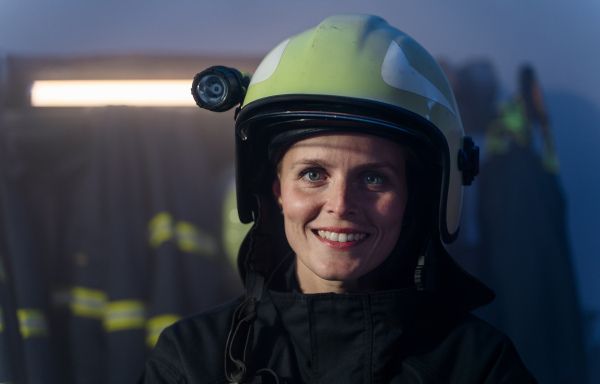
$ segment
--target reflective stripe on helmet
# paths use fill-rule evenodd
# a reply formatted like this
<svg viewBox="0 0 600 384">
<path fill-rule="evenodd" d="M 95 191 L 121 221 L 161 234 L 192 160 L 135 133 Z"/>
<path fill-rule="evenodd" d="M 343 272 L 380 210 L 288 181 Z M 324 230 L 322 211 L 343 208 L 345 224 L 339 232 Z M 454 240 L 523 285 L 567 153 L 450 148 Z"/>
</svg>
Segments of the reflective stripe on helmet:
<svg viewBox="0 0 600 384">
<path fill-rule="evenodd" d="M 416 70 L 409 62 L 404 52 L 400 46 L 396 41 L 392 41 L 384 59 L 381 69 L 381 74 L 384 81 L 389 85 L 396 88 L 417 94 L 438 103 L 443 105 L 456 115 L 454 108 L 447 99 L 434 84 Z"/>
</svg>

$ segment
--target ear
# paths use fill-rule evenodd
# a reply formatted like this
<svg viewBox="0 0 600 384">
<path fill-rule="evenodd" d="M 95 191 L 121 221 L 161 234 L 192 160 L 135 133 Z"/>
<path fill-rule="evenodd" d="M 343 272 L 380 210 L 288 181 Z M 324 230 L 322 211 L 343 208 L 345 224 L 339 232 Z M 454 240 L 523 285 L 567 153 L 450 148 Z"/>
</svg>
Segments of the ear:
<svg viewBox="0 0 600 384">
<path fill-rule="evenodd" d="M 272 188 L 273 193 L 276 199 L 279 209 L 282 210 L 281 188 L 281 184 L 279 178 L 276 178 L 273 183 Z"/>
</svg>

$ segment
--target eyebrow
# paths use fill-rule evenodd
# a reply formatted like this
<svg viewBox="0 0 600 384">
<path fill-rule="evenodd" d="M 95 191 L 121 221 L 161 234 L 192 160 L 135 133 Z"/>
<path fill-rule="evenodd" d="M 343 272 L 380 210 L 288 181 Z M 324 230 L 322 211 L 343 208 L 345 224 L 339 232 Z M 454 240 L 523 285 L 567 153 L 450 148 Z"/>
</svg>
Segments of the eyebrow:
<svg viewBox="0 0 600 384">
<path fill-rule="evenodd" d="M 330 163 L 326 161 L 318 159 L 303 159 L 298 161 L 291 164 L 292 169 L 298 166 L 313 166 L 325 168 L 331 167 Z"/>
<path fill-rule="evenodd" d="M 298 161 L 291 164 L 291 169 L 301 166 L 310 166 L 324 168 L 328 168 L 332 167 L 332 164 L 326 161 L 319 159 L 303 159 Z M 399 171 L 395 165 L 391 163 L 387 162 L 374 162 L 370 163 L 361 164 L 355 168 L 360 171 L 373 169 L 374 170 L 387 168 L 395 172 Z"/>
</svg>

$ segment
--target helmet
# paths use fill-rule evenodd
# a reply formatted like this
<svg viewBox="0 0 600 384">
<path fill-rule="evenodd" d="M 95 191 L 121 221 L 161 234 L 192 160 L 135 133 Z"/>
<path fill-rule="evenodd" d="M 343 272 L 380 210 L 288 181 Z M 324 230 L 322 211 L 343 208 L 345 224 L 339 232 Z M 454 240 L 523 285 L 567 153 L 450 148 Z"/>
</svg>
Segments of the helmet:
<svg viewBox="0 0 600 384">
<path fill-rule="evenodd" d="M 463 184 L 469 184 L 478 171 L 477 149 L 464 134 L 453 93 L 443 72 L 431 55 L 414 40 L 379 17 L 367 15 L 336 15 L 326 19 L 316 27 L 283 41 L 266 56 L 254 73 L 242 105 L 236 114 L 238 206 L 241 222 L 250 222 L 258 216 L 259 203 L 253 194 L 258 173 L 264 172 L 264 145 L 281 132 L 290 131 L 287 140 L 313 133 L 318 129 L 353 131 L 395 137 L 402 137 L 423 142 L 438 159 L 441 167 L 439 190 L 437 229 L 442 240 L 447 243 L 453 242 L 457 234 Z"/>
</svg>

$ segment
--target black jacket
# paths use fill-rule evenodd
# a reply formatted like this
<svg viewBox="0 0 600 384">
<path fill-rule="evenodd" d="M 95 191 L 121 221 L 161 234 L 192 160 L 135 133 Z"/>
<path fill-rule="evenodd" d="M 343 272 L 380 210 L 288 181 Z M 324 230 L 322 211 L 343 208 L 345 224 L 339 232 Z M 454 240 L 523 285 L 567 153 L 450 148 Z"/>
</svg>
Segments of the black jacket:
<svg viewBox="0 0 600 384">
<path fill-rule="evenodd" d="M 510 340 L 503 334 L 477 318 L 434 295 L 418 292 L 413 288 L 357 294 L 300 294 L 294 285 L 292 273 L 288 270 L 284 285 L 271 281 L 265 288 L 246 348 L 245 361 L 248 371 L 248 383 L 468 383 L 536 383 L 534 379 L 524 367 Z M 244 297 L 205 313 L 182 320 L 165 330 L 147 364 L 142 383 L 227 383 L 224 370 L 225 346 L 234 312 Z"/>
</svg>

